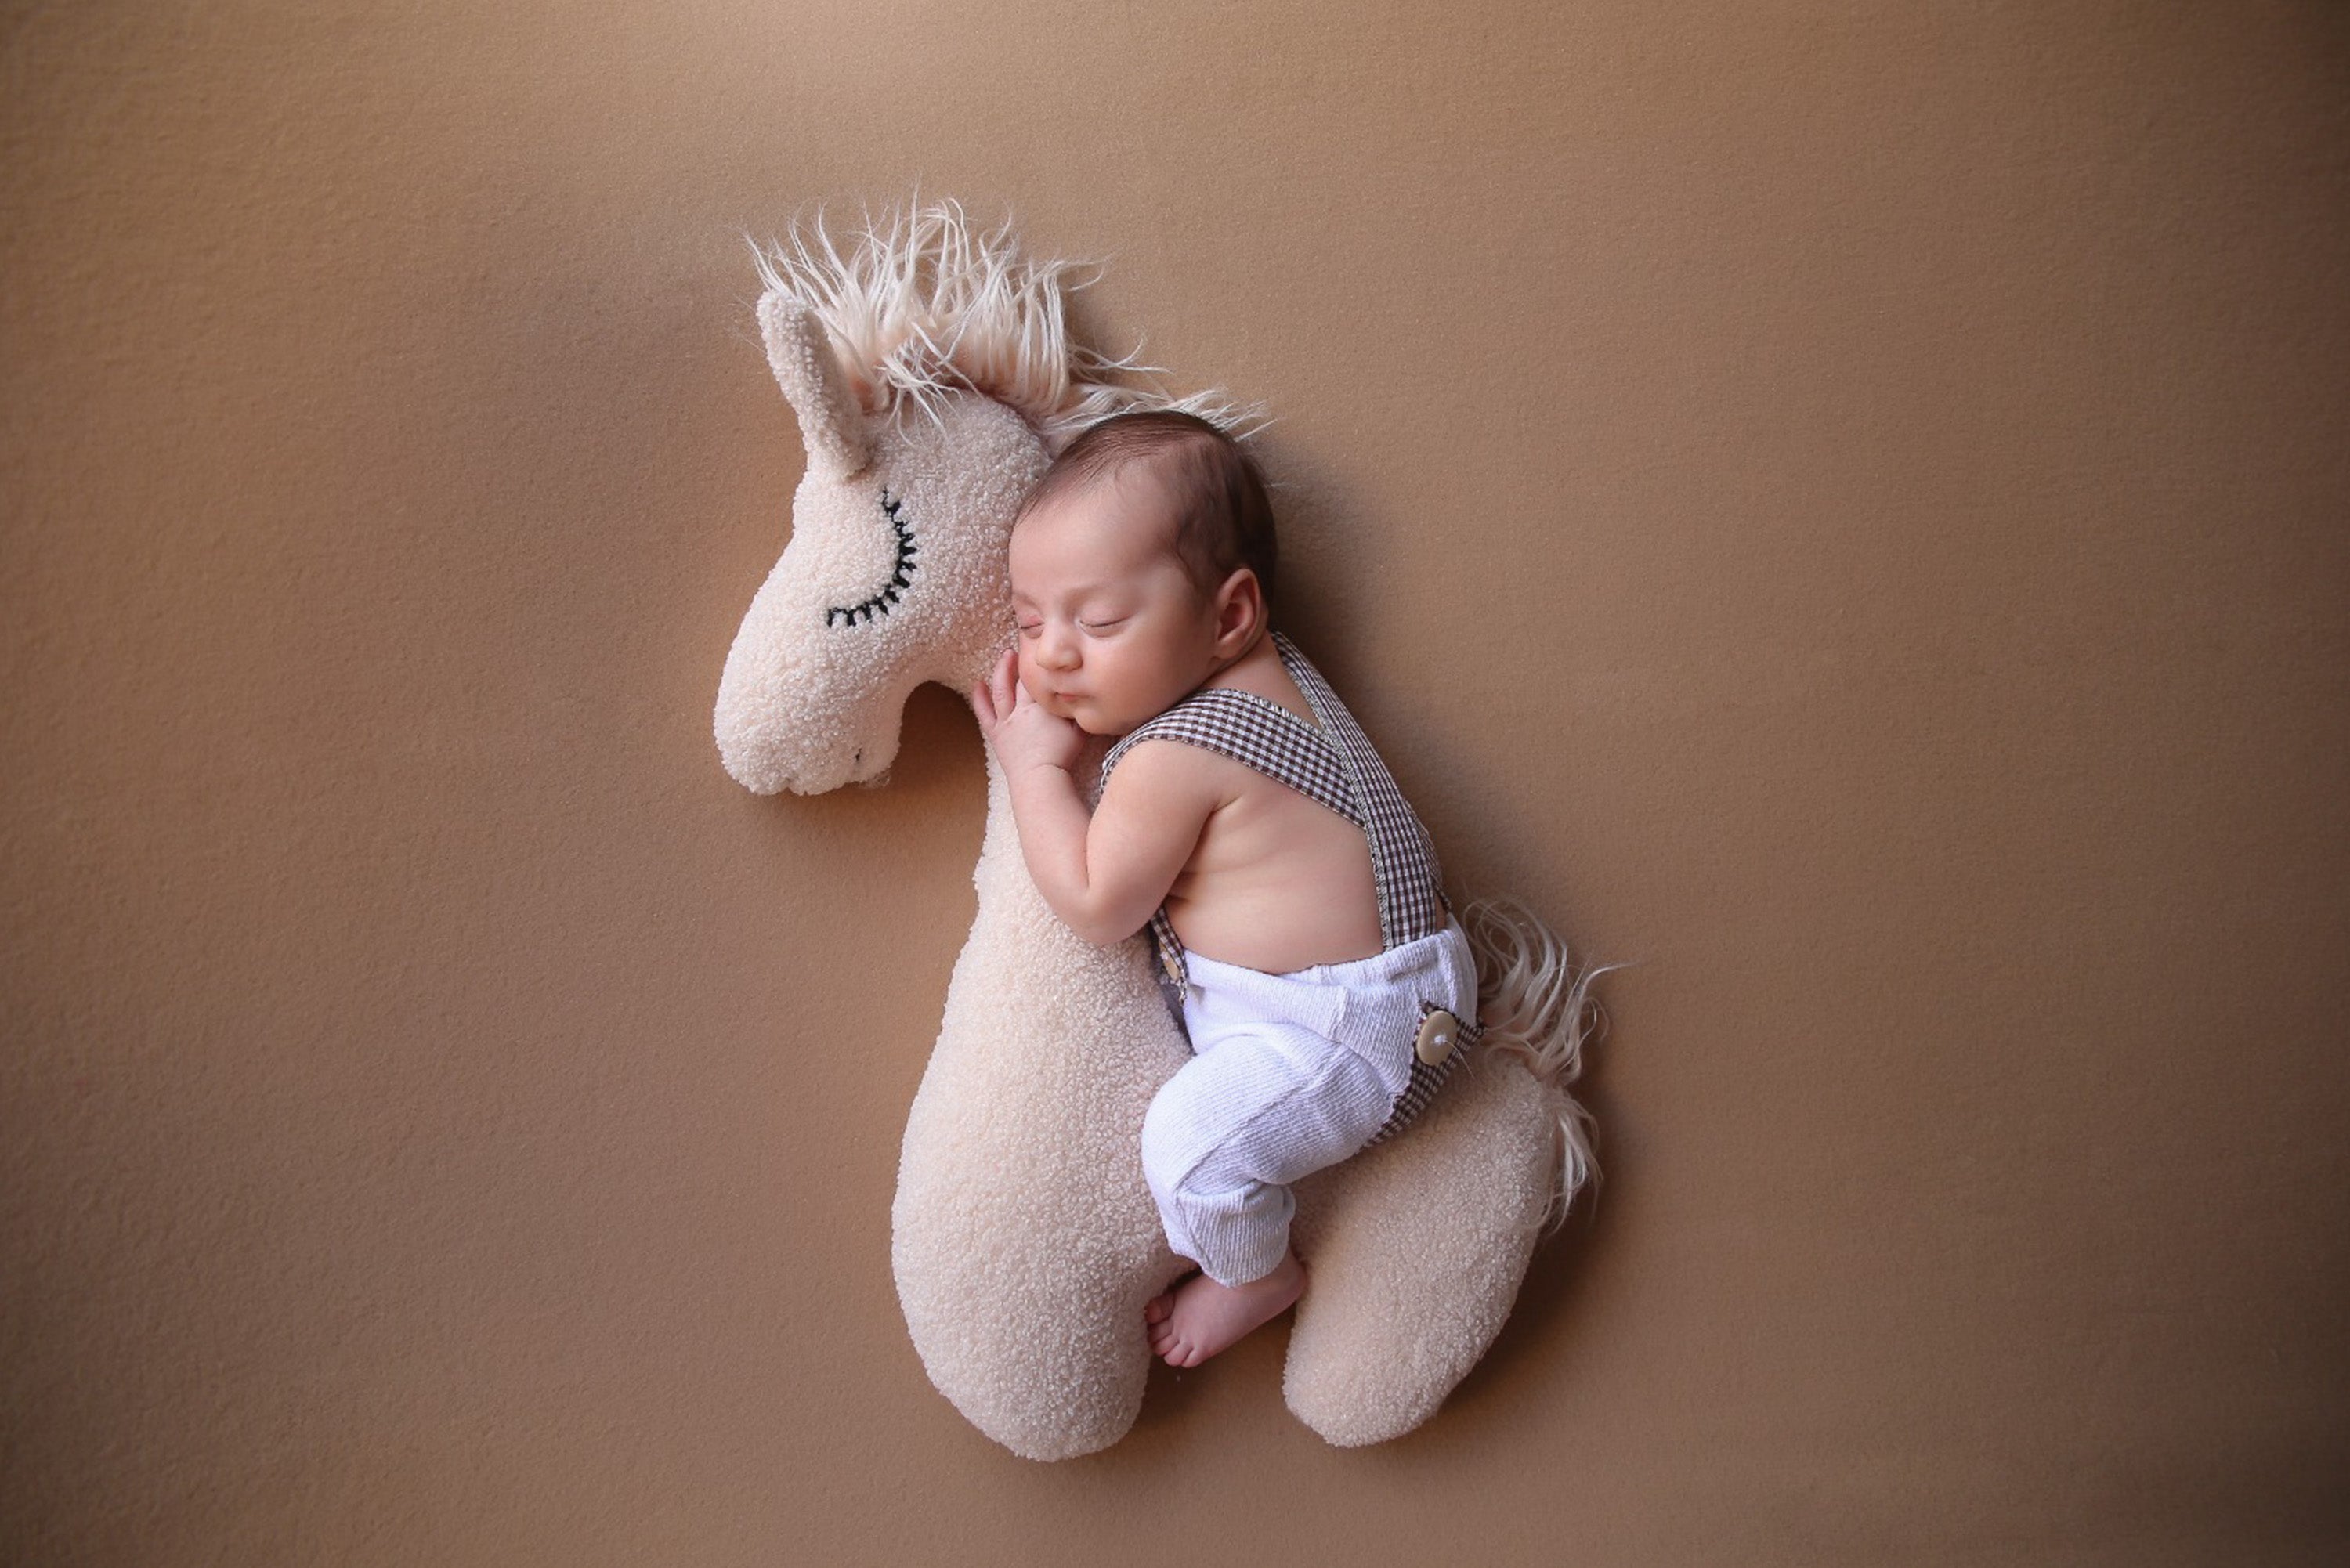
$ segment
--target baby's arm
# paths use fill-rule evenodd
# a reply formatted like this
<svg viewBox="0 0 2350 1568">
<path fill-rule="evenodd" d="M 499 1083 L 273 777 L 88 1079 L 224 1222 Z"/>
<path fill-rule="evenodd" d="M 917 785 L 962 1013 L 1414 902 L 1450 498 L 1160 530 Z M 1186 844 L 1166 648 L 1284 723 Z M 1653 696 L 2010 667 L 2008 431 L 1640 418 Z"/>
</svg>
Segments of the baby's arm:
<svg viewBox="0 0 2350 1568">
<path fill-rule="evenodd" d="M 1079 937 L 1103 947 L 1131 936 L 1148 921 L 1195 847 L 1208 815 L 1219 804 L 1211 775 L 1178 765 L 1182 746 L 1139 744 L 1123 759 L 1097 808 L 1088 813 L 1073 772 L 1085 735 L 1073 722 L 1050 714 L 1030 698 L 1016 679 L 1014 655 L 1006 653 L 989 683 L 973 689 L 972 698 L 983 732 L 1004 768 L 1024 860 L 1046 902 Z"/>
</svg>

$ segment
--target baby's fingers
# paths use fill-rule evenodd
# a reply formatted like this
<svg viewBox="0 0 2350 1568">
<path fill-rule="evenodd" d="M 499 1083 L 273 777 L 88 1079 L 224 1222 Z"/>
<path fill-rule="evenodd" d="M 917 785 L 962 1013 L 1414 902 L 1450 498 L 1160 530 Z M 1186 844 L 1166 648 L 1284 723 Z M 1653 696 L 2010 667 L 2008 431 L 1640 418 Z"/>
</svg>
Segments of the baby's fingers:
<svg viewBox="0 0 2350 1568">
<path fill-rule="evenodd" d="M 1007 649 L 998 661 L 993 674 L 993 686 L 995 708 L 1000 716 L 1008 716 L 1017 705 L 1017 694 L 1020 689 L 1016 674 L 1016 653 Z"/>
</svg>

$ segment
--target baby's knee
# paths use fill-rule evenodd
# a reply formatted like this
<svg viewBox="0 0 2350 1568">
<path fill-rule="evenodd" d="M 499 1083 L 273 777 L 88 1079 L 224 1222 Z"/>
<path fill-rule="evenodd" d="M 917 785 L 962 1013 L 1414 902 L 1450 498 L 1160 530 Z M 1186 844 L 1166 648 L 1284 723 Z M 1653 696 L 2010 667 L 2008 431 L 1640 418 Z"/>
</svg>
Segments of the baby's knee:
<svg viewBox="0 0 2350 1568">
<path fill-rule="evenodd" d="M 1146 1181 L 1153 1194 L 1162 1197 L 1172 1190 L 1187 1172 L 1185 1125 L 1175 1096 L 1170 1094 L 1168 1085 L 1163 1085 L 1147 1108 L 1141 1129 L 1140 1159 Z"/>
</svg>

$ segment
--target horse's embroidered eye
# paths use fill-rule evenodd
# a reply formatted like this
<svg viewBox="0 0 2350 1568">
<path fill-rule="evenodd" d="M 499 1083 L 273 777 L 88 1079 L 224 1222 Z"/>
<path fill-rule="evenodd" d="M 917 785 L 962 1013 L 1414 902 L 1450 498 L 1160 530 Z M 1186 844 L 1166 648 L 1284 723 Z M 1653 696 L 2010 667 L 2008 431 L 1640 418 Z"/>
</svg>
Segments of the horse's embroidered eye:
<svg viewBox="0 0 2350 1568">
<path fill-rule="evenodd" d="M 885 487 L 880 493 L 880 510 L 896 535 L 896 557 L 891 577 L 878 593 L 853 606 L 827 607 L 825 623 L 828 628 L 838 621 L 854 627 L 861 619 L 868 622 L 889 613 L 899 602 L 910 584 L 915 566 L 916 545 L 910 526 L 899 517 L 903 498 L 893 498 Z"/>
</svg>

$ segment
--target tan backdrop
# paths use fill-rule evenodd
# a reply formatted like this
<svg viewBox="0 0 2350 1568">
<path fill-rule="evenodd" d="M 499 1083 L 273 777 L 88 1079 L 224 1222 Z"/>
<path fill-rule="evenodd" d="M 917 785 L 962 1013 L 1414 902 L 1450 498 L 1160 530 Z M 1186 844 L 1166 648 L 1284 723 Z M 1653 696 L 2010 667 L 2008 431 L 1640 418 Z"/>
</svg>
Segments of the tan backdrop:
<svg viewBox="0 0 2350 1568">
<path fill-rule="evenodd" d="M 2326 1563 L 2350 1549 L 2345 873 L 2350 873 L 2350 18 L 2340 5 L 775 5 L 765 1 L 123 4 L 0 6 L 5 366 L 5 1127 L 0 1558 L 24 1563 Z M 733 628 L 783 542 L 801 453 L 752 336 L 746 231 L 920 189 L 1017 216 L 1036 250 L 1108 259 L 1086 316 L 1107 341 L 1272 406 L 1295 631 L 1379 737 L 1466 891 L 1518 890 L 1623 974 L 1592 1083 L 1608 1182 L 1543 1254 L 1503 1339 L 1432 1424 L 1386 1449 L 1328 1450 L 1280 1407 L 1278 1332 L 1154 1387 L 1142 1426 L 1105 1456 L 1040 1469 L 992 1449 L 929 1388 L 899 1322 L 886 1259 L 897 1140 L 967 919 L 983 804 L 979 741 L 955 698 L 926 689 L 886 790 L 761 801 L 720 772 L 709 713 Z"/>
</svg>

